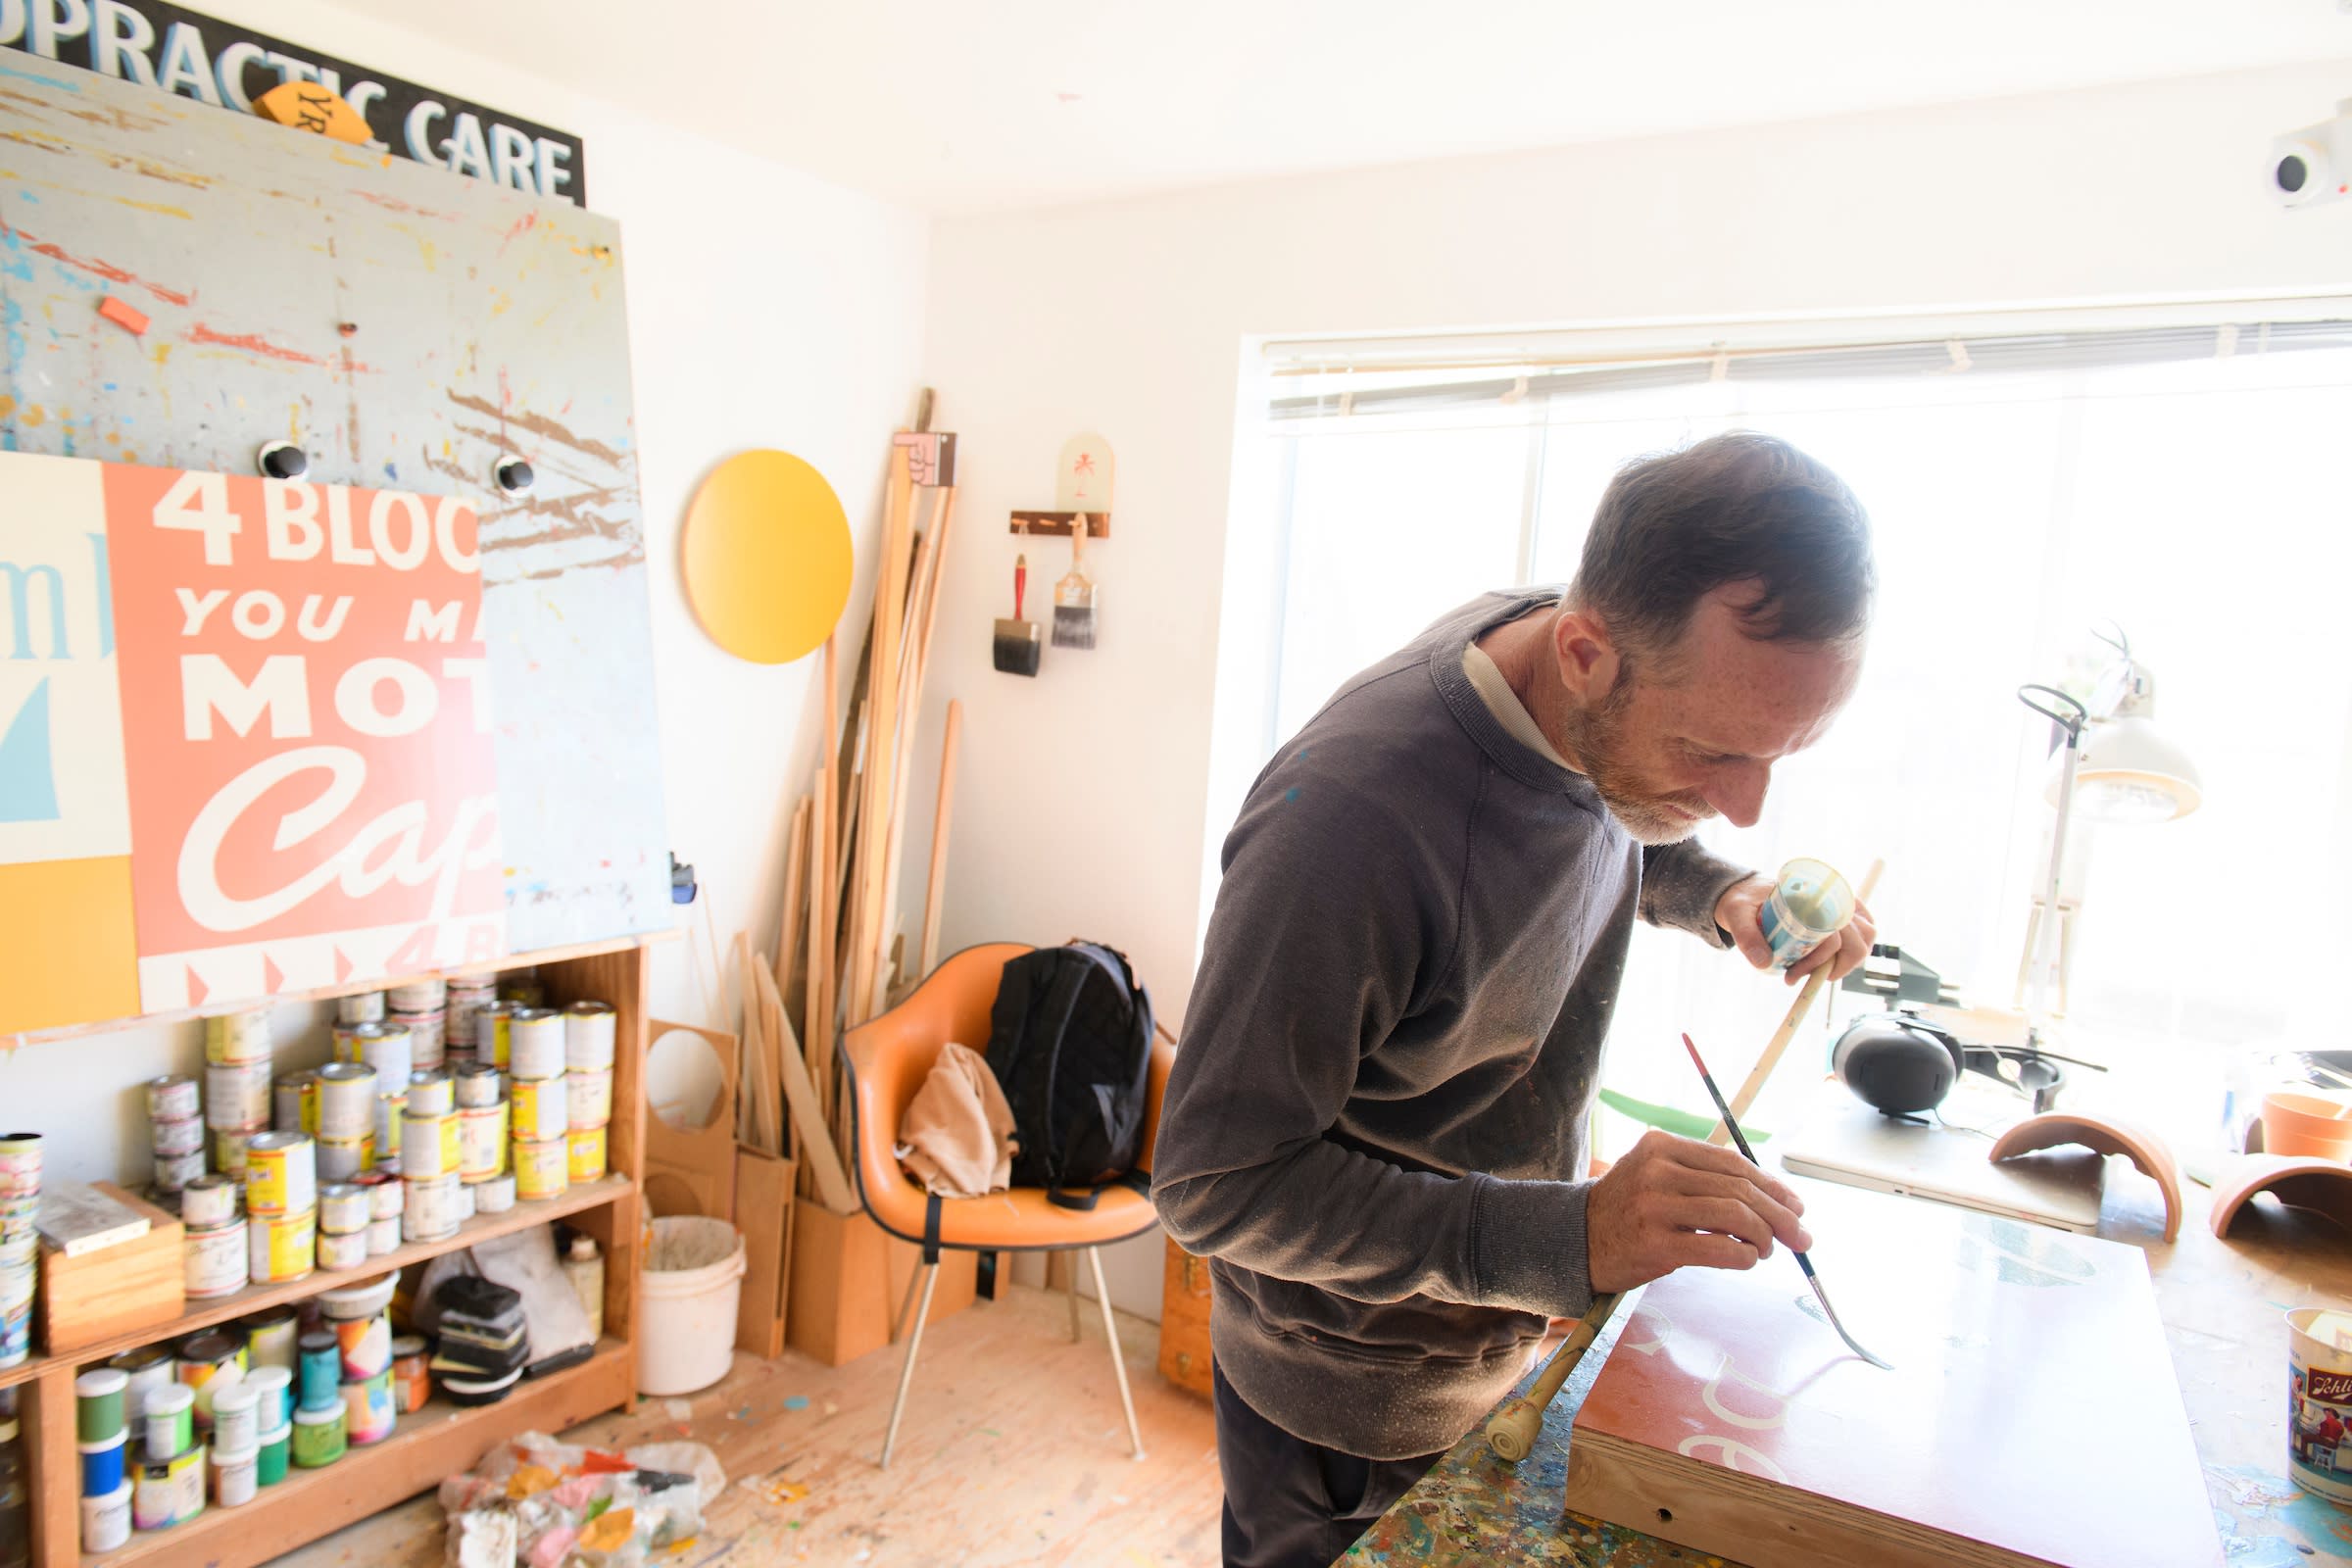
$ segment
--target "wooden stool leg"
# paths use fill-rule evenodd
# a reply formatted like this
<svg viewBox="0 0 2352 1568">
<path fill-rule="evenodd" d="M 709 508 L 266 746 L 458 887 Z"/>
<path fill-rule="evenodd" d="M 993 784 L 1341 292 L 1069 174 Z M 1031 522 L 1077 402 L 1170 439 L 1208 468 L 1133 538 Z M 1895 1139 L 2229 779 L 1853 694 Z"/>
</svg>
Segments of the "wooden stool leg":
<svg viewBox="0 0 2352 1568">
<path fill-rule="evenodd" d="M 1113 1311 L 1108 1296 L 1097 1247 L 1088 1247 L 1086 1250 L 1105 1324 L 1117 1385 L 1131 1440 L 1133 1457 L 1139 1461 L 1146 1456 L 1124 1368 Z"/>
<path fill-rule="evenodd" d="M 937 1279 L 939 1265 L 935 1262 L 919 1266 L 918 1271 L 923 1281 L 919 1306 L 914 1321 L 890 1419 L 880 1462 L 881 1468 L 888 1469 L 905 1404 Z"/>
<path fill-rule="evenodd" d="M 1075 1258 L 1068 1260 L 1067 1287 L 1071 1336 L 1074 1344 L 1082 1340 L 1082 1333 L 1077 1272 L 1075 1266 Z"/>
</svg>

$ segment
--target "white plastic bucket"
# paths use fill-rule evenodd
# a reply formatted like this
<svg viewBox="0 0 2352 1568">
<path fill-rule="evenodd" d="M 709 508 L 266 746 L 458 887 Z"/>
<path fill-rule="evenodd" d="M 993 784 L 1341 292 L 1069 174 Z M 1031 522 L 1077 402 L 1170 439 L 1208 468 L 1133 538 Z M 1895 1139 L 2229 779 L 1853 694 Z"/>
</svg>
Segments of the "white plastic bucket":
<svg viewBox="0 0 2352 1568">
<path fill-rule="evenodd" d="M 718 1382 L 730 1370 L 740 1300 L 740 1283 L 748 1266 L 742 1235 L 727 1221 L 684 1214 L 654 1219 L 653 1239 L 641 1283 L 642 1323 L 638 1337 L 638 1392 L 650 1396 L 681 1395 L 701 1390 Z"/>
</svg>

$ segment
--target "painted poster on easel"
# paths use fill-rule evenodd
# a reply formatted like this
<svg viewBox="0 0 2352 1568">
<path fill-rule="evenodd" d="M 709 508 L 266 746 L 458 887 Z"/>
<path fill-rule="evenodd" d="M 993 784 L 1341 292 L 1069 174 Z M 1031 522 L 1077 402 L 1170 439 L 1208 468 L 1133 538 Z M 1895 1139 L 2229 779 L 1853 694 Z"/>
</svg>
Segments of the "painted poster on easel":
<svg viewBox="0 0 2352 1568">
<path fill-rule="evenodd" d="M 140 1004 L 149 1012 L 486 961 L 505 953 L 505 906 L 475 515 L 454 498 L 93 463 L 101 468 L 127 770 Z"/>
</svg>

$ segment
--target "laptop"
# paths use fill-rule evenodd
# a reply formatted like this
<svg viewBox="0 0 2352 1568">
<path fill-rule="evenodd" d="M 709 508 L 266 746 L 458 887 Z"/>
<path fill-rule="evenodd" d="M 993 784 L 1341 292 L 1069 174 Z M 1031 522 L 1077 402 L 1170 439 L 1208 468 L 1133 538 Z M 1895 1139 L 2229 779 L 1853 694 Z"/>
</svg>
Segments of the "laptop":
<svg viewBox="0 0 2352 1568">
<path fill-rule="evenodd" d="M 2103 1203 L 2105 1157 L 2080 1148 L 2040 1152 L 1995 1165 L 1988 1158 L 1992 1138 L 1931 1121 L 1923 1125 L 1891 1119 L 1854 1098 L 1842 1085 L 1830 1085 L 1810 1120 L 1780 1144 L 1779 1162 L 1791 1173 L 1887 1193 L 1918 1198 L 2083 1234 L 2095 1233 Z"/>
</svg>

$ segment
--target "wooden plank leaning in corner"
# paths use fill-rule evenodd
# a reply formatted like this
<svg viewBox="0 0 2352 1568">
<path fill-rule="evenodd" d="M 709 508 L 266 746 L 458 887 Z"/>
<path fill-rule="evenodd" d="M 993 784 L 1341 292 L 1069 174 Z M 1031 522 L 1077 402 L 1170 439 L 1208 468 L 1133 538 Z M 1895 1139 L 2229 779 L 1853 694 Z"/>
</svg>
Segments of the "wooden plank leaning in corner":
<svg viewBox="0 0 2352 1568">
<path fill-rule="evenodd" d="M 792 1049 L 778 1052 L 784 1092 L 791 1110 L 802 1163 L 813 1171 L 819 1199 L 826 1207 L 838 1213 L 853 1213 L 859 1204 L 815 1103 L 813 1086 L 808 1082 L 796 1041 Z M 758 1004 L 764 1021 L 785 1032 L 791 1029 L 770 977 L 763 971 L 754 977 L 760 989 Z"/>
<path fill-rule="evenodd" d="M 779 907 L 777 944 L 772 965 L 779 992 L 788 998 L 794 995 L 800 972 L 801 952 L 798 939 L 805 908 L 804 883 L 808 864 L 808 846 L 813 806 L 810 798 L 805 795 L 798 801 L 788 826 L 785 870 Z"/>
<path fill-rule="evenodd" d="M 947 854 L 953 808 L 956 768 L 962 717 L 962 704 L 952 700 L 948 708 L 937 800 L 918 963 L 918 979 L 929 975 L 936 962 L 942 916 Z"/>
<path fill-rule="evenodd" d="M 853 946 L 849 956 L 849 984 L 843 996 L 845 1024 L 853 1027 L 867 1020 L 875 971 L 889 802 L 899 721 L 896 706 L 901 659 L 912 497 L 910 455 L 906 447 L 892 446 L 880 581 L 876 595 L 874 663 L 868 706 L 871 716 L 868 727 L 853 906 Z"/>
<path fill-rule="evenodd" d="M 933 524 L 925 542 L 937 546 L 924 552 L 924 567 L 908 596 L 910 632 L 901 710 L 907 717 L 895 767 L 889 843 L 885 859 L 883 915 L 878 940 L 890 944 L 898 933 L 900 868 L 906 825 L 906 808 L 916 735 L 922 710 L 922 693 L 928 666 L 930 629 L 935 620 L 938 599 L 938 581 L 956 500 L 956 489 L 951 485 L 929 491 L 934 498 Z M 879 977 L 868 1015 L 883 1009 L 888 974 Z"/>
</svg>

